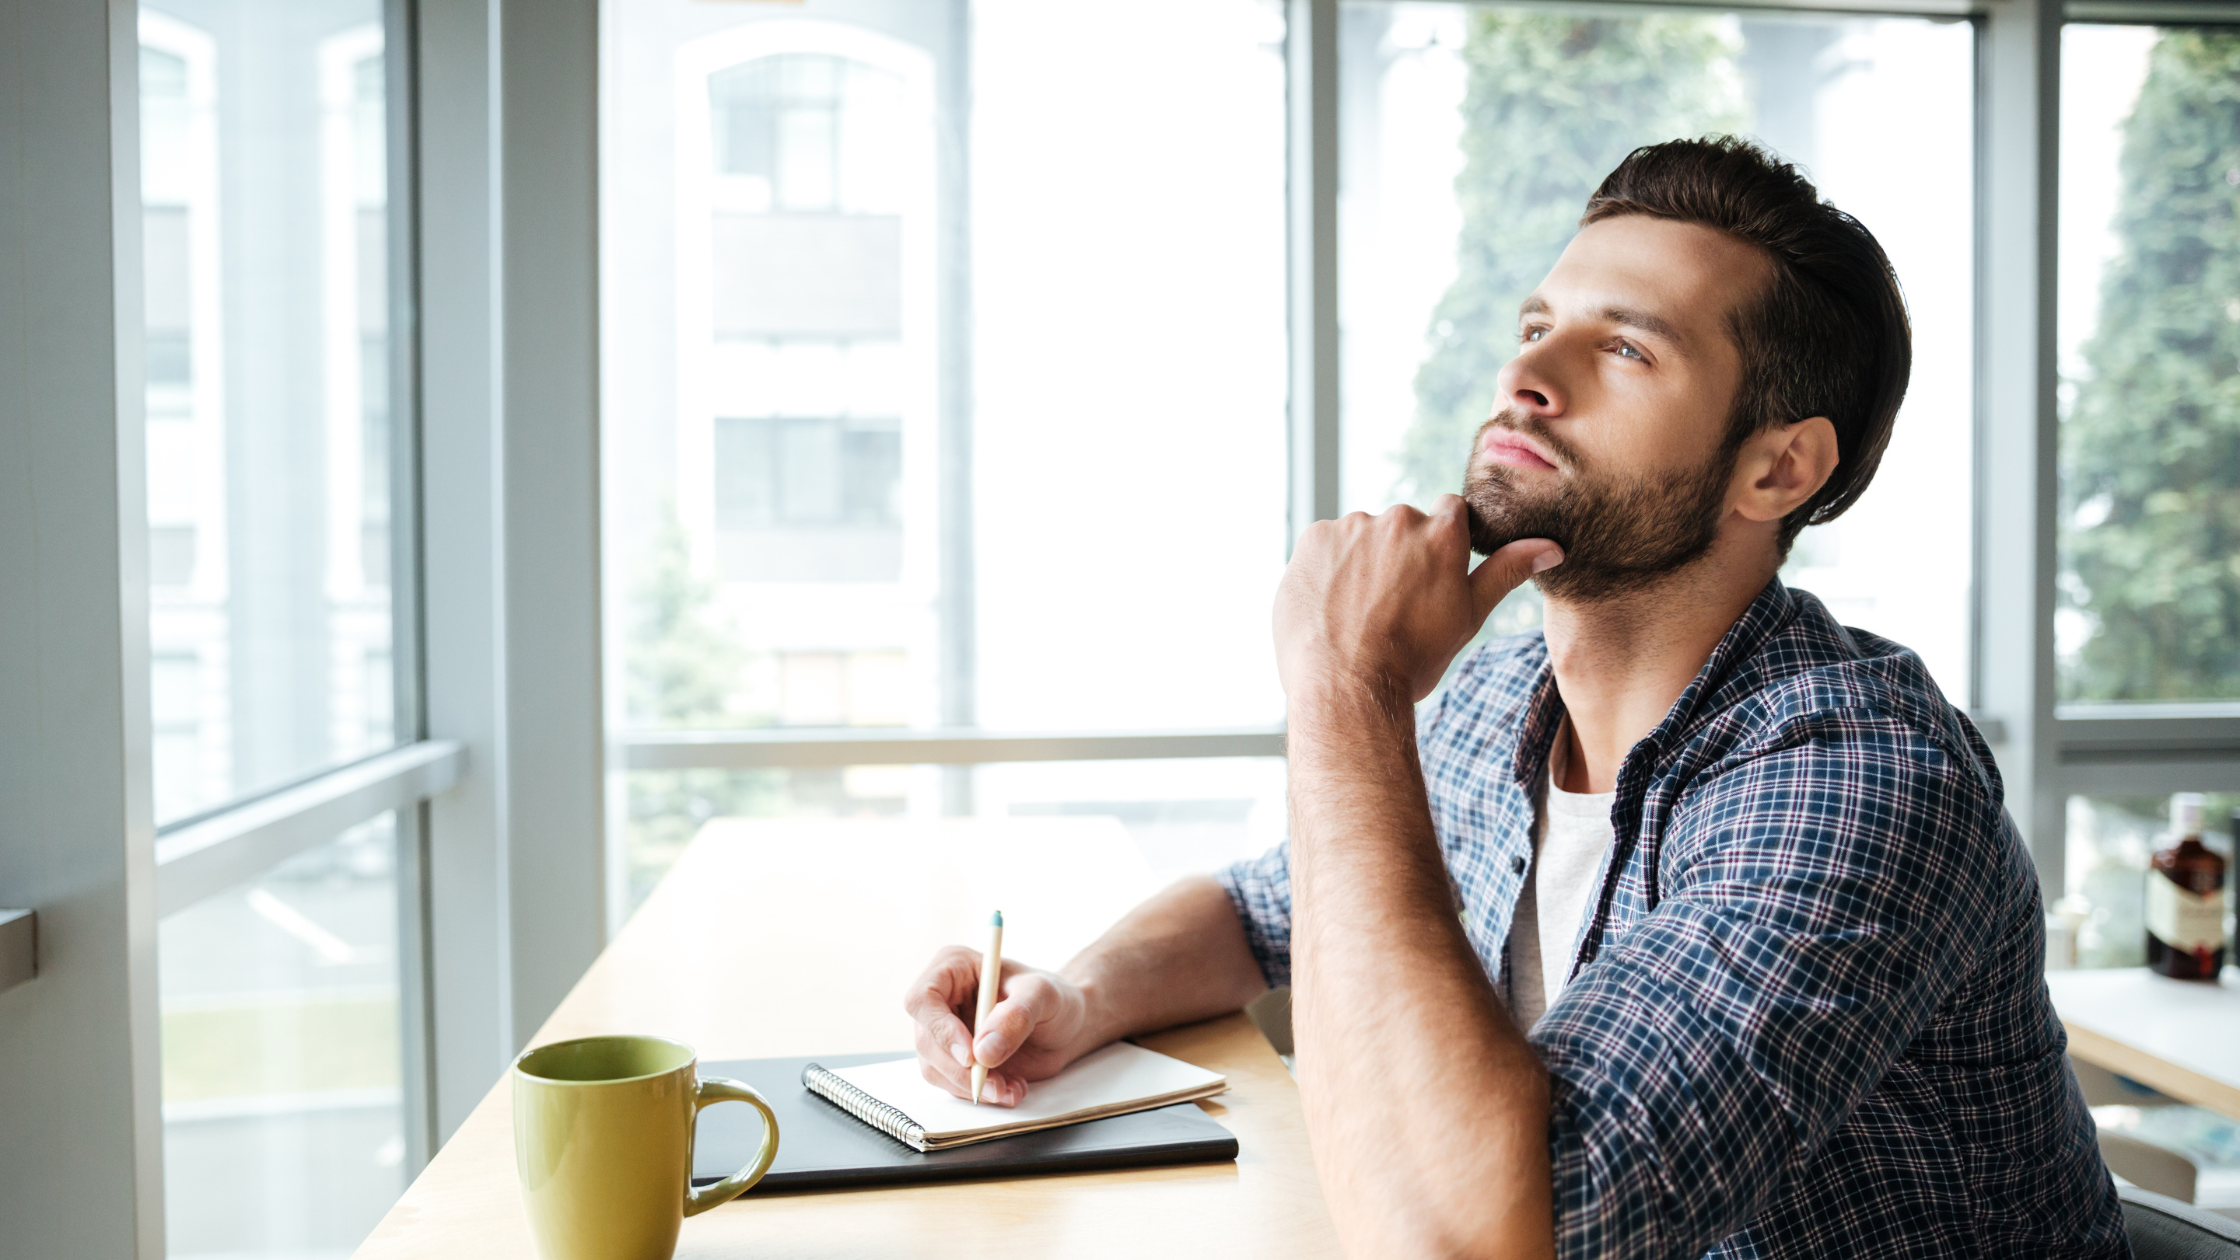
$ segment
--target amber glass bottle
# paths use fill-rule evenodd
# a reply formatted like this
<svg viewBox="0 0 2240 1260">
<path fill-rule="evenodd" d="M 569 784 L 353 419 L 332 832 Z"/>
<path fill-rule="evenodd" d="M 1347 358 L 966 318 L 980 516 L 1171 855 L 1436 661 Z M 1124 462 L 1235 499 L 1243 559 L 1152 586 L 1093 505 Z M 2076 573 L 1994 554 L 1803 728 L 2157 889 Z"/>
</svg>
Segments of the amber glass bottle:
<svg viewBox="0 0 2240 1260">
<path fill-rule="evenodd" d="M 2146 951 L 2149 968 L 2172 979 L 2217 980 L 2225 958 L 2224 913 L 2225 859 L 2202 845 L 2201 828 L 2205 800 L 2200 793 L 2178 793 L 2172 798 L 2171 816 L 2177 843 L 2153 855 L 2146 878 Z"/>
</svg>

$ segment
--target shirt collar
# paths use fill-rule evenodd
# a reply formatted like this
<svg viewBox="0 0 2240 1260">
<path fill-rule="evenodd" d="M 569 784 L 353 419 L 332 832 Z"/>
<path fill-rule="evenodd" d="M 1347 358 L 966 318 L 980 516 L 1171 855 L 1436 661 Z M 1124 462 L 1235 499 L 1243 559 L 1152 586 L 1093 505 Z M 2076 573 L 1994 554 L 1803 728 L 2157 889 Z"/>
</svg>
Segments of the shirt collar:
<svg viewBox="0 0 2240 1260">
<path fill-rule="evenodd" d="M 1706 699 L 1734 676 L 1794 614 L 1795 603 L 1778 577 L 1771 579 L 1723 636 L 1687 687 L 1677 697 L 1664 718 L 1630 751 L 1620 773 L 1620 795 L 1626 794 L 1625 781 L 1636 765 L 1651 763 L 1661 748 L 1678 741 Z M 1512 772 L 1517 786 L 1530 793 L 1543 771 L 1566 709 L 1557 690 L 1552 664 L 1544 659 L 1527 706 L 1514 753 Z"/>
</svg>

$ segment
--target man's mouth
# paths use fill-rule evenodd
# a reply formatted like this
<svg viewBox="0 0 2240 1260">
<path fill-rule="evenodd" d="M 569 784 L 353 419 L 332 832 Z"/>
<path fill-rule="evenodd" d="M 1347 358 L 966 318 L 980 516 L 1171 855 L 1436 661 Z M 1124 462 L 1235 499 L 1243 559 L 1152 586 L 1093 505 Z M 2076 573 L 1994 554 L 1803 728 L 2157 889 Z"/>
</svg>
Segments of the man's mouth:
<svg viewBox="0 0 2240 1260">
<path fill-rule="evenodd" d="M 1512 431 L 1493 429 L 1486 434 L 1480 452 L 1487 461 L 1523 469 L 1556 470 L 1557 466 L 1539 447 L 1528 439 Z"/>
</svg>

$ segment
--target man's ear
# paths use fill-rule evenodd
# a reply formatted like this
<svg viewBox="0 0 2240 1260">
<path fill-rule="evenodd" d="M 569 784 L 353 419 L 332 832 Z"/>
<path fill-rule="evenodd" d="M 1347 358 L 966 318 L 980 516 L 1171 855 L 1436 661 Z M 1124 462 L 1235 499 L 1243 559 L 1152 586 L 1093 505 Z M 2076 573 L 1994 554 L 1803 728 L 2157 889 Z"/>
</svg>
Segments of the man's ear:
<svg viewBox="0 0 2240 1260">
<path fill-rule="evenodd" d="M 1746 441 L 1738 457 L 1735 488 L 1739 495 L 1734 509 L 1747 519 L 1758 521 L 1779 520 L 1810 499 L 1822 487 L 1840 461 L 1838 441 L 1831 420 L 1817 416 L 1762 431 Z"/>
</svg>

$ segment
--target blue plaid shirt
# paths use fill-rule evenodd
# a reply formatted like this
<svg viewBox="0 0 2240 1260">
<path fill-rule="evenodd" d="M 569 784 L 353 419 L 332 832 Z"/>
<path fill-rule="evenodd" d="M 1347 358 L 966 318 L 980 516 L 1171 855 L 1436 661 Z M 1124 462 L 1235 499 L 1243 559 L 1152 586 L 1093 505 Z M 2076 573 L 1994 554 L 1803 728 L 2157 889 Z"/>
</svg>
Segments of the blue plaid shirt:
<svg viewBox="0 0 2240 1260">
<path fill-rule="evenodd" d="M 1742 615 L 1659 725 L 1628 753 L 1617 778 L 1611 846 L 1577 942 L 1571 978 L 1528 1037 L 1551 1075 L 1555 1226 L 1560 1257 L 1960 1256 L 2127 1256 L 2121 1213 L 2043 981 L 2043 915 L 2034 869 L 2003 805 L 2003 787 L 1986 745 L 1906 648 L 1838 624 L 1816 598 L 1773 582 Z M 1540 634 L 1495 641 L 1471 654 L 1418 721 L 1432 815 L 1472 945 L 1503 994 L 1505 941 L 1533 853 L 1534 792 L 1563 713 Z M 1288 984 L 1291 910 L 1286 846 L 1221 873 L 1269 983 Z"/>
</svg>

